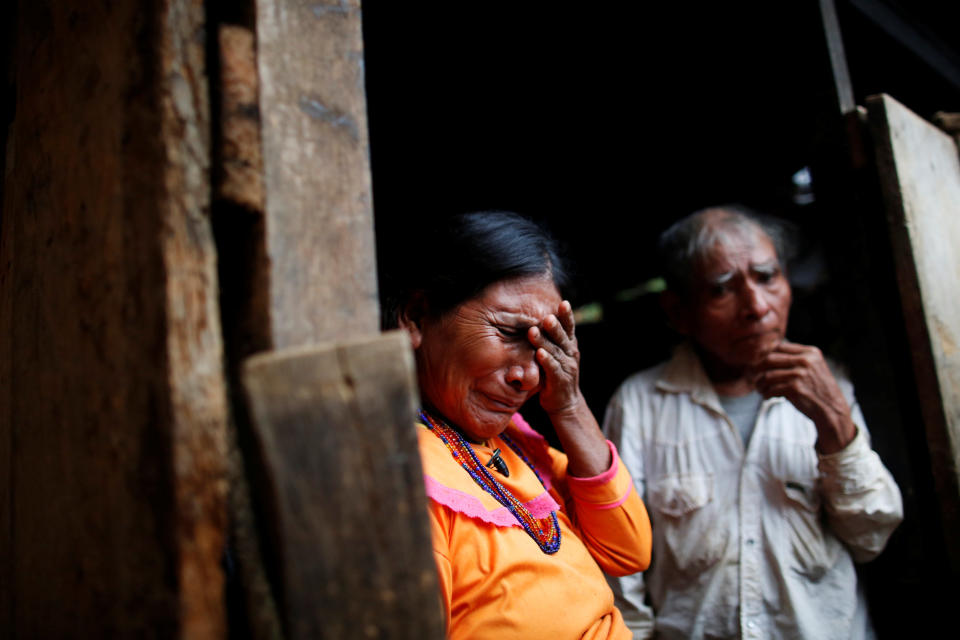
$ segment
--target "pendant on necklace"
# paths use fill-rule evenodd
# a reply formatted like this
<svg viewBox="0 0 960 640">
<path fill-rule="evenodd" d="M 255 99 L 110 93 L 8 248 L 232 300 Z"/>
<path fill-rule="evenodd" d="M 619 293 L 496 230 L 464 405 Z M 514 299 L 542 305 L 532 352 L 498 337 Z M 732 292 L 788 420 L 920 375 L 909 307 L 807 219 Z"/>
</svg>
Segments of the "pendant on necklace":
<svg viewBox="0 0 960 640">
<path fill-rule="evenodd" d="M 506 477 L 510 476 L 509 470 L 505 462 L 502 458 L 500 449 L 496 448 L 493 453 L 491 458 L 485 467 L 494 468 L 500 473 Z"/>
</svg>

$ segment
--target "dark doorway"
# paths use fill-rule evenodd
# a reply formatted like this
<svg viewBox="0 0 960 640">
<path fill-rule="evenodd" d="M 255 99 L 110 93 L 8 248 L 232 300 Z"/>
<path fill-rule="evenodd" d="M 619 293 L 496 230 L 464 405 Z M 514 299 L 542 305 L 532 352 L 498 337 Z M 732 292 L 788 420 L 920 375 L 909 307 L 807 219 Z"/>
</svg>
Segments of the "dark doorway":
<svg viewBox="0 0 960 640">
<path fill-rule="evenodd" d="M 432 216 L 486 208 L 512 209 L 547 222 L 566 244 L 577 269 L 573 304 L 600 312 L 577 328 L 583 354 L 583 390 L 599 419 L 612 391 L 627 375 L 664 358 L 673 339 L 646 284 L 658 275 L 651 255 L 658 233 L 681 215 L 710 204 L 740 202 L 794 222 L 802 239 L 790 333 L 793 340 L 814 343 L 849 366 L 877 448 L 903 490 L 908 517 L 882 557 L 864 570 L 878 633 L 888 638 L 944 621 L 953 595 L 932 589 L 945 578 L 944 548 L 910 368 L 883 215 L 870 163 L 856 175 L 835 171 L 849 159 L 818 3 L 663 3 L 588 5 L 534 3 L 428 2 L 409 4 L 374 0 L 363 3 L 374 202 L 381 273 L 398 259 L 426 259 L 430 251 L 399 232 L 430 224 Z M 958 9 L 936 2 L 911 3 L 908 12 L 896 1 L 836 2 L 856 104 L 872 93 L 887 92 L 928 120 L 938 110 L 960 112 L 960 53 L 954 44 Z M 811 170 L 813 198 L 797 187 L 805 169 Z"/>
</svg>

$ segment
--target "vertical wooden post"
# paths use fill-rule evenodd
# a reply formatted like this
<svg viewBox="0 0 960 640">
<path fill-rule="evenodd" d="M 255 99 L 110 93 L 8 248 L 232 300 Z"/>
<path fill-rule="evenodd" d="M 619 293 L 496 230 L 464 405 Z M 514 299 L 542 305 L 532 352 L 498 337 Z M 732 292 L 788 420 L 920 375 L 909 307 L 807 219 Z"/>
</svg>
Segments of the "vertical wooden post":
<svg viewBox="0 0 960 640">
<path fill-rule="evenodd" d="M 266 334 L 254 341 L 279 351 L 256 356 L 245 369 L 244 384 L 249 400 L 255 449 L 246 453 L 262 471 L 257 494 L 268 503 L 262 512 L 273 516 L 262 528 L 278 566 L 273 574 L 285 630 L 291 638 L 440 638 L 443 632 L 414 426 L 416 386 L 408 338 L 400 334 L 380 335 L 364 86 L 360 5 L 358 0 L 258 0 L 256 4 L 258 73 L 264 172 L 263 250 L 267 274 L 254 297 L 267 307 L 250 312 L 268 321 L 255 323 Z M 321 342 L 326 346 L 303 351 Z"/>
<path fill-rule="evenodd" d="M 376 333 L 379 327 L 373 225 L 364 88 L 360 0 L 258 0 L 257 5 L 257 40 L 266 200 L 266 241 L 270 272 L 270 321 L 274 348 L 281 348 Z"/>
<path fill-rule="evenodd" d="M 15 55 L 16 105 L 7 152 L 0 253 L 0 441 L 3 574 L 0 578 L 0 637 L 221 637 L 225 634 L 221 563 L 225 522 L 224 442 L 225 406 L 214 250 L 208 219 L 208 112 L 203 43 L 203 3 L 199 0 L 66 4 L 44 1 L 20 3 Z"/>
</svg>

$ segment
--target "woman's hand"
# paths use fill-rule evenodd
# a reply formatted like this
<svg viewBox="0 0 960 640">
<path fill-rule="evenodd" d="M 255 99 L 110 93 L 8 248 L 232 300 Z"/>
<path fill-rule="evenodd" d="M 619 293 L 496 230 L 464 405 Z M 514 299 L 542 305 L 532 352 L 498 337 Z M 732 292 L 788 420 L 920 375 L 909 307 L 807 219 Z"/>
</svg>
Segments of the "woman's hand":
<svg viewBox="0 0 960 640">
<path fill-rule="evenodd" d="M 568 301 L 561 301 L 556 314 L 547 315 L 539 325 L 528 330 L 528 339 L 536 350 L 536 359 L 542 371 L 540 395 L 540 403 L 550 419 L 568 459 L 567 473 L 579 477 L 592 477 L 607 471 L 612 463 L 611 454 L 597 422 L 581 393 L 579 385 L 580 363 L 580 354 L 575 334 L 574 312 Z"/>
<path fill-rule="evenodd" d="M 822 453 L 828 454 L 842 450 L 856 436 L 856 427 L 852 421 L 850 408 L 820 350 L 815 347 L 797 344 L 784 341 L 772 350 L 757 367 L 755 384 L 758 391 L 765 397 L 782 396 L 813 421 L 818 431 L 817 449 Z"/>
<path fill-rule="evenodd" d="M 543 319 L 539 326 L 531 327 L 528 331 L 528 338 L 536 350 L 536 359 L 543 372 L 540 394 L 540 404 L 549 416 L 573 410 L 582 399 L 579 386 L 579 377 L 580 355 L 575 334 L 575 322 L 571 304 L 564 299 L 559 306 L 556 314 L 550 314 Z"/>
</svg>

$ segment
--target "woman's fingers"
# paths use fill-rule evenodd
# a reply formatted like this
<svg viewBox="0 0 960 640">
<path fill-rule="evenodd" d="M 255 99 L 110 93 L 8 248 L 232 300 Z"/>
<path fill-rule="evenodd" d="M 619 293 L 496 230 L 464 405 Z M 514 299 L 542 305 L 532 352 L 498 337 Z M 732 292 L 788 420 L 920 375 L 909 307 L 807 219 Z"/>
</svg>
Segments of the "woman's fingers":
<svg viewBox="0 0 960 640">
<path fill-rule="evenodd" d="M 578 396 L 578 372 L 575 360 L 565 355 L 560 358 L 553 352 L 541 347 L 536 349 L 536 359 L 543 373 L 540 394 L 540 403 L 544 410 L 549 414 L 568 409 L 576 403 Z"/>
<path fill-rule="evenodd" d="M 564 301 L 558 309 L 558 315 L 550 314 L 543 319 L 540 324 L 540 333 L 545 334 L 546 343 L 552 343 L 568 356 L 576 357 L 577 351 L 576 340 L 574 334 L 575 327 L 572 310 L 568 302 Z M 548 344 L 537 345 L 549 348 Z"/>
<path fill-rule="evenodd" d="M 558 309 L 557 317 L 568 338 L 573 339 L 575 334 L 575 322 L 573 308 L 569 301 L 563 300 Z"/>
<path fill-rule="evenodd" d="M 536 348 L 536 359 L 543 373 L 543 383 L 540 393 L 540 402 L 549 415 L 575 405 L 579 397 L 579 349 L 574 335 L 575 325 L 572 308 L 568 301 L 564 301 L 558 306 L 556 314 L 550 314 L 543 318 L 538 326 L 530 327 L 528 334 L 529 341 Z"/>
<path fill-rule="evenodd" d="M 531 327 L 528 334 L 528 339 L 535 348 L 544 350 L 549 356 L 566 365 L 564 368 L 575 367 L 579 356 L 575 340 L 571 340 L 560 327 L 559 321 L 554 316 L 549 316 L 541 323 L 543 328 L 537 327 Z"/>
<path fill-rule="evenodd" d="M 538 348 L 536 352 L 536 358 L 538 363 L 544 370 L 547 376 L 547 380 L 555 379 L 565 373 L 559 360 L 544 348 Z"/>
</svg>

